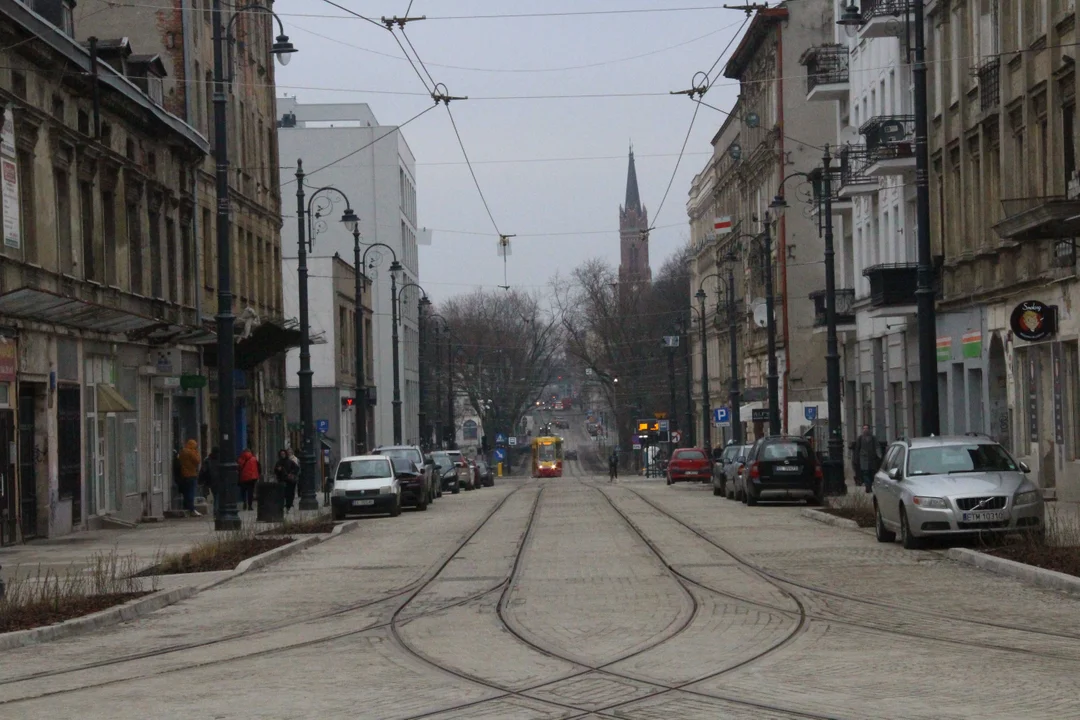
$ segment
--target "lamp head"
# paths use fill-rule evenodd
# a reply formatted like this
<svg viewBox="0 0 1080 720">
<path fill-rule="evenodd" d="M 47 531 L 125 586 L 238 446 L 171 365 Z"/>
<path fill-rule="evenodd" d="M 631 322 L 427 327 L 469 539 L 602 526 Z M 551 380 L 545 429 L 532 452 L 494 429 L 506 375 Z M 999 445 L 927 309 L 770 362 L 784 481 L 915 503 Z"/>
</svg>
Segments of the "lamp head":
<svg viewBox="0 0 1080 720">
<path fill-rule="evenodd" d="M 349 232 L 354 233 L 356 232 L 359 226 L 360 219 L 351 208 L 347 207 L 342 216 L 341 221 Z"/>
<path fill-rule="evenodd" d="M 858 27 L 862 25 L 862 16 L 859 7 L 852 1 L 846 6 L 837 22 L 838 25 L 844 27 L 845 33 L 849 38 L 855 37 Z"/>
<path fill-rule="evenodd" d="M 706 299 L 706 295 L 705 291 L 700 287 L 695 296 L 695 298 L 700 301 L 704 301 Z"/>
<path fill-rule="evenodd" d="M 276 57 L 281 65 L 284 66 L 288 64 L 293 53 L 297 52 L 296 48 L 289 40 L 288 36 L 282 34 L 277 37 L 271 48 L 270 53 Z"/>
<path fill-rule="evenodd" d="M 776 210 L 786 209 L 788 205 L 783 195 L 777 194 L 771 202 L 769 207 Z"/>
<path fill-rule="evenodd" d="M 428 307 L 433 305 L 426 294 L 420 298 L 419 305 L 422 307 Z"/>
</svg>

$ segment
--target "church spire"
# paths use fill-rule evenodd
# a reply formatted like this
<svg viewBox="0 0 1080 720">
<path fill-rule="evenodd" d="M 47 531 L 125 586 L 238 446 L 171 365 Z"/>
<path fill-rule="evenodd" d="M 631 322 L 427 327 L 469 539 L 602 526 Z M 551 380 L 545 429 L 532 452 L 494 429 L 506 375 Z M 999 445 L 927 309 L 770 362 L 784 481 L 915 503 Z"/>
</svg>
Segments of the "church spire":
<svg viewBox="0 0 1080 720">
<path fill-rule="evenodd" d="M 632 209 L 640 213 L 642 209 L 639 192 L 632 142 L 629 151 L 629 160 L 625 202 L 624 209 L 628 211 Z"/>
</svg>

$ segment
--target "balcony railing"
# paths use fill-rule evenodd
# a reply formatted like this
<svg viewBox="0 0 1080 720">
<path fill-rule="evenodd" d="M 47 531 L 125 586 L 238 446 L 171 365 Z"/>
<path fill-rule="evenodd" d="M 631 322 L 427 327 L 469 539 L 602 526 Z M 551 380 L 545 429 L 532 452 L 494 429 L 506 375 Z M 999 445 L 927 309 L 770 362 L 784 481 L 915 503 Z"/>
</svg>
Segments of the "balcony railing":
<svg viewBox="0 0 1080 720">
<path fill-rule="evenodd" d="M 917 263 L 897 263 L 895 264 L 881 264 L 865 268 L 862 274 L 869 279 L 871 291 L 870 296 L 872 307 L 914 306 L 916 302 L 915 293 L 917 282 Z"/>
<path fill-rule="evenodd" d="M 854 289 L 837 289 L 835 293 L 836 299 L 836 320 L 837 326 L 848 326 L 855 324 L 855 313 L 853 309 L 855 294 Z M 827 295 L 825 289 L 810 293 L 809 297 L 814 303 L 815 308 L 814 327 L 827 327 L 827 312 L 826 305 Z"/>
<path fill-rule="evenodd" d="M 1001 200 L 1005 218 L 992 227 L 1000 238 L 1016 242 L 1049 239 L 1070 238 L 1080 235 L 1080 199 L 1066 196 L 1037 196 Z"/>
<path fill-rule="evenodd" d="M 849 82 L 849 57 L 847 45 L 831 44 L 811 48 L 803 55 L 802 63 L 807 69 L 807 94 L 811 93 L 814 89 L 821 85 L 845 84 Z"/>
<path fill-rule="evenodd" d="M 861 11 L 862 21 L 865 24 L 874 18 L 893 17 L 899 17 L 910 12 L 910 0 L 862 0 L 860 7 Z"/>
<path fill-rule="evenodd" d="M 997 56 L 980 64 L 976 70 L 980 96 L 980 107 L 983 113 L 1000 105 L 1000 60 Z"/>
<path fill-rule="evenodd" d="M 865 140 L 870 164 L 884 160 L 914 157 L 914 145 L 915 115 L 894 115 L 892 116 L 876 116 L 864 123 L 859 129 Z"/>
<path fill-rule="evenodd" d="M 864 173 L 870 163 L 868 151 L 866 146 L 845 146 L 840 153 L 840 186 L 848 186 L 877 183 L 875 180 Z"/>
</svg>

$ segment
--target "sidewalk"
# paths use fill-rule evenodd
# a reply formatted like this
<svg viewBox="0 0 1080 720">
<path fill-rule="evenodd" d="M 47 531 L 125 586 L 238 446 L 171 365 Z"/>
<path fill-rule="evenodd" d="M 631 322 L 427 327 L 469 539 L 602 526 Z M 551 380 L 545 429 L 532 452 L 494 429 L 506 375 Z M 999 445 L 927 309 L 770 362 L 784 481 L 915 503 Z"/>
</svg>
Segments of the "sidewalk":
<svg viewBox="0 0 1080 720">
<path fill-rule="evenodd" d="M 24 544 L 0 548 L 0 577 L 6 580 L 15 577 L 16 572 L 22 577 L 37 575 L 39 566 L 43 574 L 47 570 L 64 575 L 70 571 L 79 572 L 88 567 L 91 556 L 100 553 L 108 555 L 115 550 L 121 558 L 135 555 L 141 568 L 149 566 L 162 554 L 182 553 L 199 543 L 215 536 L 213 512 L 201 517 L 165 520 L 161 522 L 140 524 L 135 529 L 82 531 L 56 538 L 30 541 Z M 256 525 L 256 512 L 240 510 L 240 517 L 245 526 Z M 295 508 L 288 517 L 300 518 L 299 510 Z M 322 508 L 323 495 L 319 492 L 318 499 Z"/>
</svg>

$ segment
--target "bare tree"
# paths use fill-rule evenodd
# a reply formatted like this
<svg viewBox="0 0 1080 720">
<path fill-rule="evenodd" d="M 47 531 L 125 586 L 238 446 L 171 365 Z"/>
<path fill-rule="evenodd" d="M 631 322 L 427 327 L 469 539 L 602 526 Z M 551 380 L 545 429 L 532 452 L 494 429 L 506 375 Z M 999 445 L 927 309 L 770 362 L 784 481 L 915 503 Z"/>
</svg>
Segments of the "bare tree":
<svg viewBox="0 0 1080 720">
<path fill-rule="evenodd" d="M 557 358 L 561 350 L 561 326 L 555 313 L 544 309 L 537 298 L 514 289 L 506 291 L 478 291 L 448 300 L 441 311 L 449 323 L 457 355 L 454 364 L 455 384 L 467 398 L 470 406 L 483 421 L 486 433 L 503 432 L 513 434 L 523 418 L 552 379 Z"/>
</svg>

